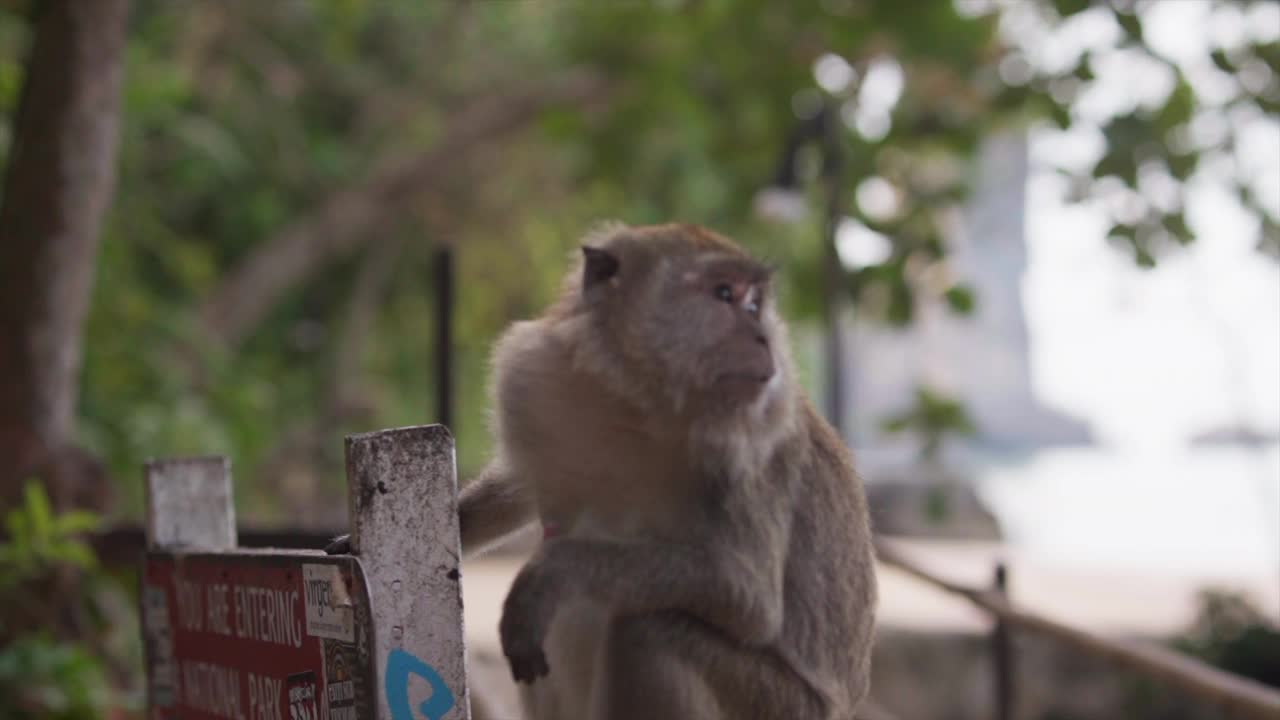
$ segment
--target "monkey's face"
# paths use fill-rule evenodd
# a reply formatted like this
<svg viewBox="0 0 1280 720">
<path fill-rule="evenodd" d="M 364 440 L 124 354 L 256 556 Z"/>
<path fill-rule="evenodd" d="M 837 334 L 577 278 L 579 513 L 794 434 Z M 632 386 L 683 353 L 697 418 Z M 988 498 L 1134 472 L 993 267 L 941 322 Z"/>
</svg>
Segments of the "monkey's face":
<svg viewBox="0 0 1280 720">
<path fill-rule="evenodd" d="M 751 261 L 735 258 L 700 258 L 677 274 L 679 284 L 671 290 L 676 299 L 669 321 L 681 338 L 687 354 L 679 348 L 674 349 L 672 371 L 681 374 L 694 390 L 716 394 L 729 401 L 751 401 L 762 392 L 776 372 L 768 314 L 772 312 L 767 270 Z"/>
<path fill-rule="evenodd" d="M 584 247 L 582 283 L 586 308 L 598 318 L 597 328 L 607 336 L 615 357 L 628 367 L 618 370 L 669 397 L 676 406 L 728 412 L 751 404 L 769 390 L 785 359 L 777 353 L 784 339 L 770 293 L 770 271 L 727 240 L 696 228 L 669 227 L 620 233 L 597 247 Z"/>
<path fill-rule="evenodd" d="M 764 267 L 744 257 L 709 256 L 662 258 L 648 271 L 652 276 L 640 279 L 644 301 L 629 303 L 630 317 L 622 323 L 627 345 L 634 350 L 634 355 L 655 371 L 672 395 L 682 400 L 692 400 L 700 406 L 730 409 L 748 404 L 761 395 L 778 369 L 774 354 L 773 309 L 769 291 L 769 273 Z"/>
</svg>

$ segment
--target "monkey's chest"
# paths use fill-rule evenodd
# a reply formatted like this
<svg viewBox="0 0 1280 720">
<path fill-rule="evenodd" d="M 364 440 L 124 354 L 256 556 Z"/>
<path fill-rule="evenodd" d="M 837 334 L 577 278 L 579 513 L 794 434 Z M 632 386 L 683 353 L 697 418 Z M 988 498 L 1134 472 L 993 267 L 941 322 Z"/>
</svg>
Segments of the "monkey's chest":
<svg viewBox="0 0 1280 720">
<path fill-rule="evenodd" d="M 655 426 L 654 421 L 617 400 L 605 387 L 588 376 L 565 372 L 566 358 L 550 372 L 542 364 L 514 369 L 500 378 L 499 408 L 504 450 L 515 472 L 534 490 L 544 519 L 561 525 L 567 531 L 587 522 L 620 534 L 639 526 L 652 526 L 654 520 L 668 515 L 683 486 L 681 453 L 669 445 L 670 430 Z"/>
<path fill-rule="evenodd" d="M 626 535 L 640 527 L 652 528 L 654 524 L 668 518 L 685 486 L 681 464 L 676 453 L 631 428 L 615 423 L 586 421 L 562 417 L 537 433 L 536 441 L 522 448 L 513 464 L 526 476 L 535 490 L 543 520 L 559 525 L 564 531 L 592 529 L 592 534 Z"/>
</svg>

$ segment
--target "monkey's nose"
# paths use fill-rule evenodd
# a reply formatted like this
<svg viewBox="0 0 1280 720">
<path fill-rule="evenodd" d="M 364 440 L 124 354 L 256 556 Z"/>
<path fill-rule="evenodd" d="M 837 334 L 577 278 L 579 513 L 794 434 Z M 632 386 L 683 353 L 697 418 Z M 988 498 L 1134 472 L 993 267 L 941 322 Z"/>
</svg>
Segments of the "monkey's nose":
<svg viewBox="0 0 1280 720">
<path fill-rule="evenodd" d="M 757 343 L 762 345 L 768 347 L 769 343 L 767 338 L 762 334 L 757 334 L 755 339 Z"/>
</svg>

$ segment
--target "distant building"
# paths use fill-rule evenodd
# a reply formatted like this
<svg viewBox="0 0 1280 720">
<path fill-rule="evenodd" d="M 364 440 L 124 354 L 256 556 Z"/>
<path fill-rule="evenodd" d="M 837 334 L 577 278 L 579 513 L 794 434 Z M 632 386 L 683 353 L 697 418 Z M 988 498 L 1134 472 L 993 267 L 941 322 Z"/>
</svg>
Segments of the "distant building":
<svg viewBox="0 0 1280 720">
<path fill-rule="evenodd" d="M 1028 176 L 1028 147 L 1024 133 L 1005 133 L 989 139 L 979 153 L 975 191 L 960 230 L 950 241 L 949 263 L 957 276 L 974 288 L 977 303 L 970 316 L 958 316 L 939 302 L 919 305 L 913 325 L 900 329 L 855 320 L 847 337 L 848 426 L 854 447 L 885 447 L 885 439 L 879 427 L 883 419 L 911 405 L 916 385 L 928 385 L 961 401 L 978 427 L 977 447 L 998 450 L 1029 450 L 1046 446 L 1090 444 L 1092 432 L 1084 422 L 1041 404 L 1032 389 L 1029 359 L 1029 339 L 1020 285 L 1027 265 L 1025 234 L 1025 189 Z"/>
</svg>

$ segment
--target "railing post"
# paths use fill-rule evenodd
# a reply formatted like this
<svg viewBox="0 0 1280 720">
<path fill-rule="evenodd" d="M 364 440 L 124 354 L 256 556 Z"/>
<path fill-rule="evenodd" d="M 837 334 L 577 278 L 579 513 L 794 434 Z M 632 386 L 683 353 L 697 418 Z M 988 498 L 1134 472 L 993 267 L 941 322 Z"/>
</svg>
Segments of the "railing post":
<svg viewBox="0 0 1280 720">
<path fill-rule="evenodd" d="M 465 669 L 465 649 L 460 580 L 460 555 L 454 441 L 448 429 L 440 424 L 380 431 L 346 437 L 346 459 L 351 511 L 351 552 L 361 560 L 368 586 L 374 626 L 375 679 L 379 720 L 467 720 L 470 716 Z"/>
<path fill-rule="evenodd" d="M 996 720 L 1012 720 L 1015 700 L 1013 651 L 1009 625 L 997 615 L 991 637 L 994 666 L 995 714 Z M 1003 562 L 998 562 L 995 567 L 993 585 L 994 592 L 1003 598 L 1007 598 L 1007 568 Z"/>
</svg>

